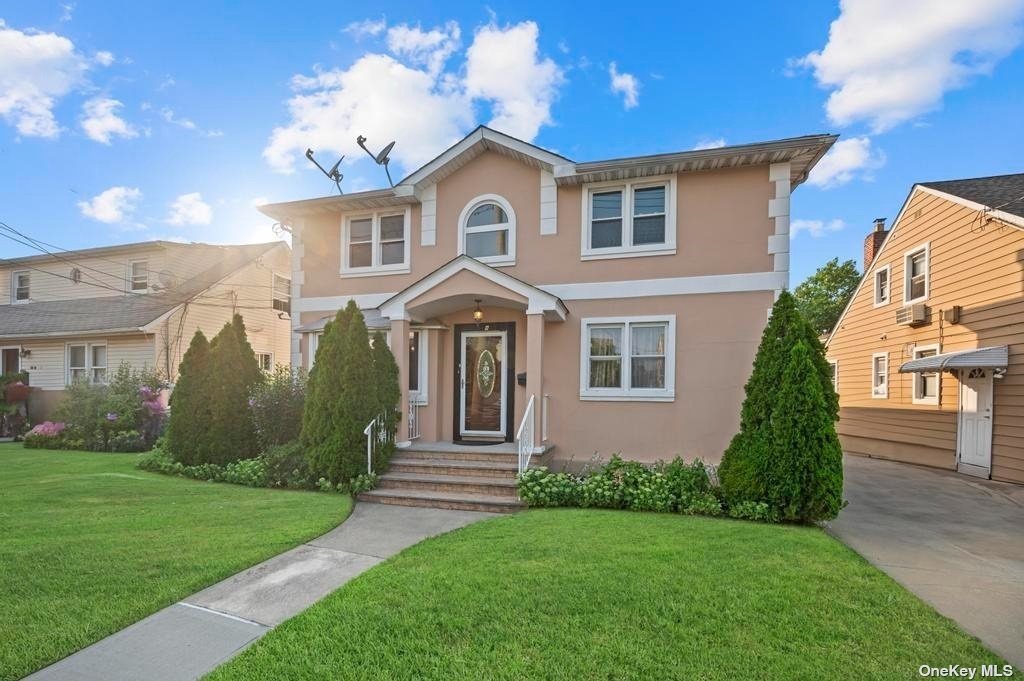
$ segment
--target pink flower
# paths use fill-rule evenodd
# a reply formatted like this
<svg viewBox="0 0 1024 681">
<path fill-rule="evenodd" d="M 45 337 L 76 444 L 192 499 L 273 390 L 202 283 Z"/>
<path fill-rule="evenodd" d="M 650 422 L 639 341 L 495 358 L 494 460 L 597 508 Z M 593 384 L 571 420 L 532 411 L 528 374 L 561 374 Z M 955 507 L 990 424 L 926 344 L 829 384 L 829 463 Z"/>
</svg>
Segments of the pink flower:
<svg viewBox="0 0 1024 681">
<path fill-rule="evenodd" d="M 66 427 L 63 422 L 54 422 L 46 421 L 37 425 L 30 431 L 29 435 L 38 435 L 50 437 L 57 437 Z"/>
</svg>

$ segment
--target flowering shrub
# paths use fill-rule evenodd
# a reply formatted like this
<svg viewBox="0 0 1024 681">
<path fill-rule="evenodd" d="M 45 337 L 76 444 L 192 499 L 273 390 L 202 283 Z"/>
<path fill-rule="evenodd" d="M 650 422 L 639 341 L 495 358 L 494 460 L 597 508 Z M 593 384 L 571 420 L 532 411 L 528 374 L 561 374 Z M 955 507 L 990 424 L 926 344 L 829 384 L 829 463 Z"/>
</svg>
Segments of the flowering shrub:
<svg viewBox="0 0 1024 681">
<path fill-rule="evenodd" d="M 349 488 L 352 494 L 357 494 L 371 490 L 377 487 L 378 477 L 376 473 L 361 474 L 355 477 L 350 481 Z"/>
<path fill-rule="evenodd" d="M 61 422 L 56 422 L 46 421 L 35 426 L 25 435 L 24 444 L 25 448 L 40 448 L 59 449 L 63 448 L 63 434 L 66 428 L 65 424 Z"/>
</svg>

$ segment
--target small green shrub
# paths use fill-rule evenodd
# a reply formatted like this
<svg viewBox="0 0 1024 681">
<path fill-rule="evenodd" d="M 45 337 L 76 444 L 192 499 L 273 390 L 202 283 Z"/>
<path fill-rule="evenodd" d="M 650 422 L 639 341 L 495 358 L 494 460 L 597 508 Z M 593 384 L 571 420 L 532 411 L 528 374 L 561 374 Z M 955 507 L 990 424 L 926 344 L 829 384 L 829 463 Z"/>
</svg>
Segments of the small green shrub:
<svg viewBox="0 0 1024 681">
<path fill-rule="evenodd" d="M 225 464 L 219 476 L 214 478 L 216 481 L 255 487 L 266 487 L 268 481 L 265 461 L 260 457 L 240 460 Z"/>
<path fill-rule="evenodd" d="M 731 518 L 763 522 L 774 523 L 779 521 L 779 515 L 770 505 L 764 502 L 758 502 L 744 501 L 730 506 L 728 510 L 728 514 Z"/>
<path fill-rule="evenodd" d="M 352 494 L 357 494 L 375 489 L 378 482 L 378 477 L 376 473 L 365 473 L 357 476 L 352 479 L 349 484 L 349 489 Z"/>
<path fill-rule="evenodd" d="M 316 483 L 312 480 L 307 458 L 301 444 L 296 440 L 287 443 L 269 447 L 261 456 L 265 464 L 268 486 L 295 489 L 315 489 Z"/>
<path fill-rule="evenodd" d="M 142 434 L 136 431 L 124 431 L 110 436 L 107 445 L 108 451 L 115 452 L 141 452 L 147 450 L 147 445 Z"/>
<path fill-rule="evenodd" d="M 301 432 L 307 378 L 305 371 L 301 369 L 295 370 L 279 364 L 265 381 L 254 386 L 249 401 L 259 446 L 264 452 L 277 445 L 283 445 L 297 440 Z"/>
<path fill-rule="evenodd" d="M 721 502 L 716 495 L 710 492 L 703 492 L 694 495 L 687 499 L 684 504 L 680 506 L 679 511 L 684 514 L 691 515 L 697 515 L 718 516 L 722 515 L 723 511 Z"/>
<path fill-rule="evenodd" d="M 577 504 L 579 480 L 566 473 L 552 473 L 546 468 L 541 467 L 525 471 L 518 476 L 518 487 L 521 500 L 532 507 L 544 507 L 573 506 Z"/>
</svg>

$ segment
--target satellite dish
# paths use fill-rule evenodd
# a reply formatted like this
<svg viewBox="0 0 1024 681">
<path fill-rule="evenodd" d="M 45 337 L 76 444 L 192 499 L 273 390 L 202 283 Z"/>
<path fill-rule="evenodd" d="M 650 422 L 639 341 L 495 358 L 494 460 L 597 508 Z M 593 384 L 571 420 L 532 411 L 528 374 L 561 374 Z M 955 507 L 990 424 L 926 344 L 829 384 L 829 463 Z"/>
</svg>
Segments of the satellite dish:
<svg viewBox="0 0 1024 681">
<path fill-rule="evenodd" d="M 395 145 L 394 140 L 385 146 L 383 150 L 377 154 L 372 153 L 365 145 L 367 139 L 365 136 L 359 135 L 356 140 L 358 145 L 373 159 L 376 164 L 384 167 L 390 186 L 395 186 L 391 178 L 388 166 L 389 162 L 388 156 Z"/>
<path fill-rule="evenodd" d="M 395 145 L 395 141 L 391 141 L 375 158 L 376 164 L 388 164 L 389 160 L 388 156 L 391 151 Z"/>
<path fill-rule="evenodd" d="M 336 184 L 339 194 L 343 194 L 340 184 L 343 178 L 343 174 L 338 169 L 344 157 L 344 155 L 335 163 L 329 171 L 325 170 L 315 159 L 313 150 L 308 147 L 305 153 L 306 158 L 310 161 L 326 176 Z"/>
</svg>

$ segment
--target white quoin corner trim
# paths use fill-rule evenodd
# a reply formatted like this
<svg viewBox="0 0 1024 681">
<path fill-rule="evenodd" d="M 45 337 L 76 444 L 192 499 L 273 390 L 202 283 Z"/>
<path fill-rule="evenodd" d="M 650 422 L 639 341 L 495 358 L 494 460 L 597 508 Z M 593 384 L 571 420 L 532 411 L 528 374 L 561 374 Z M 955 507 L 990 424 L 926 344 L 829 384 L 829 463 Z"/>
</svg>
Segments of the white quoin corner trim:
<svg viewBox="0 0 1024 681">
<path fill-rule="evenodd" d="M 774 220 L 774 234 L 768 237 L 768 253 L 773 259 L 773 270 L 784 275 L 784 283 L 782 288 L 787 288 L 789 283 L 790 229 L 791 164 L 787 162 L 770 164 L 769 169 L 769 181 L 775 185 L 774 198 L 769 199 L 768 208 L 768 217 Z M 782 290 L 776 289 L 776 297 Z"/>
</svg>

